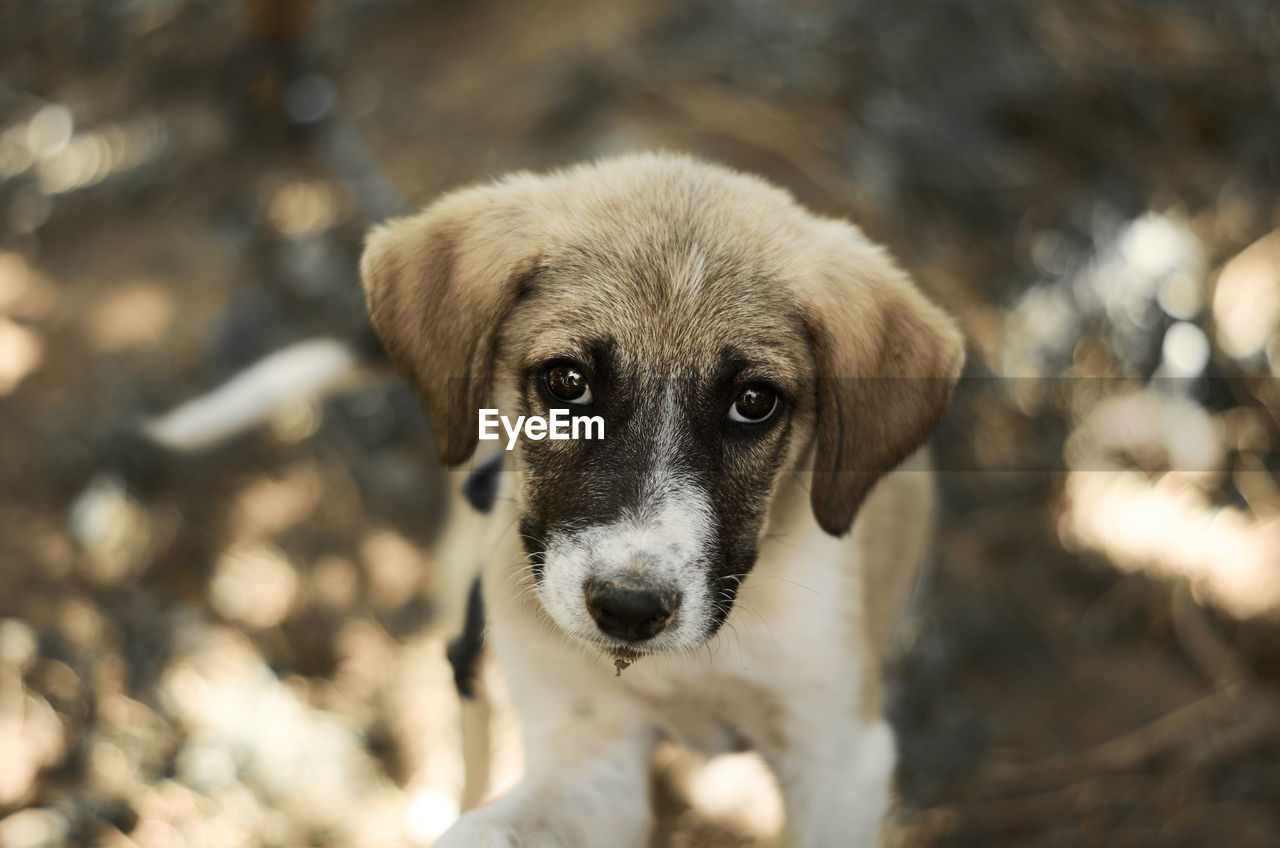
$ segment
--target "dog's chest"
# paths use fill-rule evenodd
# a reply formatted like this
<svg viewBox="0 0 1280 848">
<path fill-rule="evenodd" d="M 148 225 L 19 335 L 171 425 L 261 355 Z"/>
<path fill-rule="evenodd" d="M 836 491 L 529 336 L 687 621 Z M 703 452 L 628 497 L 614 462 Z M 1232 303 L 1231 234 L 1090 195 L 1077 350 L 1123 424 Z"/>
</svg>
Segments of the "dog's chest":
<svg viewBox="0 0 1280 848">
<path fill-rule="evenodd" d="M 781 734 L 784 723 L 782 702 L 775 694 L 761 687 L 742 680 L 707 680 L 703 686 L 674 689 L 659 693 L 645 692 L 639 696 L 647 705 L 652 718 L 669 738 L 685 747 L 712 755 L 760 746 L 774 740 Z"/>
<path fill-rule="evenodd" d="M 847 575 L 833 565 L 839 561 L 836 541 L 815 540 L 827 550 L 791 551 L 784 564 L 765 557 L 745 583 L 728 623 L 703 650 L 646 668 L 644 659 L 622 676 L 668 735 L 685 746 L 714 753 L 746 747 L 785 748 L 787 728 L 798 722 L 824 719 L 806 714 L 813 703 L 844 704 L 853 711 L 862 675 L 876 672 L 865 668 L 853 634 L 858 632 L 858 610 Z"/>
</svg>

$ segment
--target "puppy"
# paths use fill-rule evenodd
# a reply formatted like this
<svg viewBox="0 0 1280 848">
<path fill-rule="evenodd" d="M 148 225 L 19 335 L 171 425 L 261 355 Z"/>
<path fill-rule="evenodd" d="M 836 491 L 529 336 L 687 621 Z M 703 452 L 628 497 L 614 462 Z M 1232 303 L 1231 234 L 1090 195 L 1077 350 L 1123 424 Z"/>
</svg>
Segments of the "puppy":
<svg viewBox="0 0 1280 848">
<path fill-rule="evenodd" d="M 604 418 L 603 440 L 521 439 L 510 454 L 482 555 L 486 638 L 504 669 L 526 741 L 526 773 L 514 791 L 463 816 L 438 844 L 447 848 L 530 846 L 644 847 L 648 836 L 647 769 L 650 753 L 662 738 L 714 752 L 745 743 L 759 751 L 776 775 L 784 803 L 786 844 L 814 848 L 872 845 L 888 805 L 896 745 L 881 710 L 879 675 L 891 625 L 905 601 L 927 545 L 933 489 L 921 446 L 940 420 L 964 362 L 963 337 L 890 259 L 849 223 L 809 215 L 787 194 L 753 177 L 674 155 L 633 155 L 540 176 L 525 173 L 447 195 L 419 215 L 390 222 L 370 235 L 361 268 L 371 320 L 393 361 L 421 394 L 447 464 L 466 463 L 477 449 L 479 409 L 496 408 L 512 418 L 558 410 Z"/>
</svg>

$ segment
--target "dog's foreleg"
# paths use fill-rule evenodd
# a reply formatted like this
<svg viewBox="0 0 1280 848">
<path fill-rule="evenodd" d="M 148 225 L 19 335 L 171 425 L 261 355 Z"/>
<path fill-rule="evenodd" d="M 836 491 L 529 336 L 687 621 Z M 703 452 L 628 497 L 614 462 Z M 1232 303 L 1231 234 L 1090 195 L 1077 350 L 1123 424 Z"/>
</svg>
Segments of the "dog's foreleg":
<svg viewBox="0 0 1280 848">
<path fill-rule="evenodd" d="M 485 619 L 481 582 L 477 575 L 469 591 L 462 632 L 447 645 L 447 657 L 453 670 L 455 683 L 461 702 L 461 728 L 465 781 L 460 802 L 463 811 L 476 807 L 487 797 L 490 783 L 492 710 L 490 696 L 484 681 L 481 663 L 484 646 Z"/>
<path fill-rule="evenodd" d="M 461 701 L 461 728 L 464 769 L 464 785 L 459 802 L 460 808 L 464 811 L 477 807 L 487 796 L 490 790 L 492 745 L 491 738 L 492 711 L 490 697 L 483 684 L 479 682 L 473 695 Z"/>
<path fill-rule="evenodd" d="M 785 749 L 768 753 L 780 783 L 786 811 L 785 844 L 788 848 L 871 848 L 875 845 L 888 809 L 896 752 L 892 729 L 882 721 L 867 725 L 851 717 L 847 721 L 810 723 L 789 728 L 790 744 Z"/>
<path fill-rule="evenodd" d="M 529 764 L 525 777 L 511 792 L 483 807 L 465 814 L 436 844 L 439 848 L 644 848 L 649 835 L 648 762 L 658 734 L 647 724 L 617 717 L 581 718 L 566 704 L 561 725 L 543 730 L 526 728 L 526 760 Z"/>
</svg>

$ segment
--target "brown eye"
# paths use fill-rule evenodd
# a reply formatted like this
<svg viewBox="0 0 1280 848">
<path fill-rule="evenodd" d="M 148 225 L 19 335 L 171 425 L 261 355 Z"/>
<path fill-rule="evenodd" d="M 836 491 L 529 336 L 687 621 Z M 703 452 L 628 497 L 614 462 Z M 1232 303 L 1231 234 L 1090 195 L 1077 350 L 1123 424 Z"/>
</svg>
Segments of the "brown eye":
<svg viewBox="0 0 1280 848">
<path fill-rule="evenodd" d="M 767 385 L 757 384 L 748 386 L 741 390 L 729 411 L 728 416 L 731 421 L 742 423 L 762 423 L 774 414 L 778 406 L 777 392 Z"/>
<path fill-rule="evenodd" d="M 590 388 L 583 372 L 575 366 L 568 364 L 559 364 L 551 367 L 546 373 L 545 379 L 548 390 L 555 397 L 566 402 L 581 405 L 589 404 L 592 399 Z"/>
</svg>

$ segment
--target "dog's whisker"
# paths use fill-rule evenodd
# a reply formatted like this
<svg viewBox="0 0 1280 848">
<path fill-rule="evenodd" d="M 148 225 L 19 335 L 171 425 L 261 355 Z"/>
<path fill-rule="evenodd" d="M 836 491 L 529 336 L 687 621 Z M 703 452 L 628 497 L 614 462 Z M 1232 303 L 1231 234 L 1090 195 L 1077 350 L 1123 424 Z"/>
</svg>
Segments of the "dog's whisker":
<svg viewBox="0 0 1280 848">
<path fill-rule="evenodd" d="M 812 491 L 810 486 L 805 483 L 804 473 L 798 470 L 794 470 L 790 472 L 792 481 L 803 491 L 812 497 Z"/>
<path fill-rule="evenodd" d="M 752 606 L 748 604 L 740 602 L 739 604 L 744 612 L 748 612 L 756 616 L 762 623 L 769 634 L 770 638 L 775 645 L 781 644 L 768 621 L 761 613 Z"/>
<path fill-rule="evenodd" d="M 759 577 L 789 584 L 818 596 L 822 595 L 819 591 L 811 587 L 793 580 L 776 576 L 777 575 L 759 574 Z M 749 585 L 742 588 L 751 588 Z"/>
</svg>

